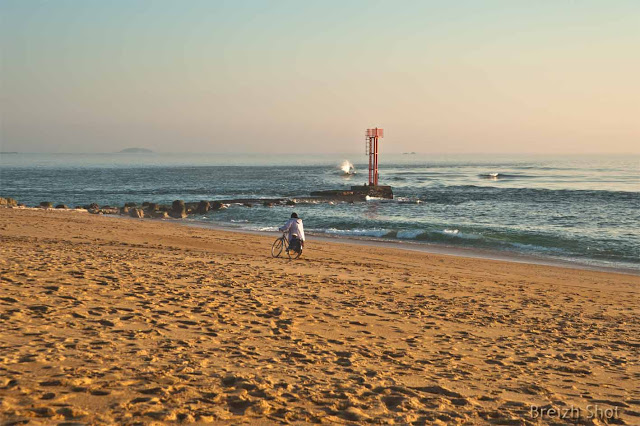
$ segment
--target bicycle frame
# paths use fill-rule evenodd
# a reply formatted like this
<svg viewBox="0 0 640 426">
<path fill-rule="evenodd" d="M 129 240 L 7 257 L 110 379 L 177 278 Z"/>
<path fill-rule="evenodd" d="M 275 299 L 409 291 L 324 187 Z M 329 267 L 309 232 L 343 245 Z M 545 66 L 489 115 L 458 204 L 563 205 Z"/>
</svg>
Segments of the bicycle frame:
<svg viewBox="0 0 640 426">
<path fill-rule="evenodd" d="M 284 231 L 281 238 L 283 242 L 283 251 L 287 251 L 289 248 L 289 242 L 286 231 L 285 233 Z"/>
</svg>

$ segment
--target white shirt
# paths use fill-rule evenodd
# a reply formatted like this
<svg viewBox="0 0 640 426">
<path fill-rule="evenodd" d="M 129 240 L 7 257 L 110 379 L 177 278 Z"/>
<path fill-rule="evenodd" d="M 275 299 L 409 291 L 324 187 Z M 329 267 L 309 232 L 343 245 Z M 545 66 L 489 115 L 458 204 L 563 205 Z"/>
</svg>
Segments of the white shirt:
<svg viewBox="0 0 640 426">
<path fill-rule="evenodd" d="M 298 218 L 292 218 L 287 221 L 283 227 L 279 228 L 280 231 L 289 233 L 289 239 L 291 239 L 292 235 L 296 234 L 301 241 L 305 241 L 304 229 L 302 220 Z"/>
</svg>

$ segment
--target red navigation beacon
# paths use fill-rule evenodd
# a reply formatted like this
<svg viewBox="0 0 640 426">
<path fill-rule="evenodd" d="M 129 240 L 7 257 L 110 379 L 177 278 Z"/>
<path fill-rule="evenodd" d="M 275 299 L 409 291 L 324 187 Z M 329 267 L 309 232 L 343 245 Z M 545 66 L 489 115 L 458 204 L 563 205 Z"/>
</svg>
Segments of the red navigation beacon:
<svg viewBox="0 0 640 426">
<path fill-rule="evenodd" d="M 384 130 L 376 127 L 377 128 L 371 128 L 366 130 L 366 152 L 369 157 L 369 179 L 368 186 L 378 186 L 378 139 L 384 137 Z"/>
</svg>

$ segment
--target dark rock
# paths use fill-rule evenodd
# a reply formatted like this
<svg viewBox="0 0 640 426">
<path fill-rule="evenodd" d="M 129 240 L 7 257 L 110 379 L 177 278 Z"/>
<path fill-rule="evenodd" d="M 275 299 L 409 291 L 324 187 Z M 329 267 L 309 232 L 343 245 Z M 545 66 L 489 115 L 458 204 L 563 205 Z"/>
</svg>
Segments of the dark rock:
<svg viewBox="0 0 640 426">
<path fill-rule="evenodd" d="M 186 211 L 172 210 L 169 213 L 168 211 L 168 215 L 173 218 L 179 219 L 187 217 Z"/>
<path fill-rule="evenodd" d="M 364 186 L 352 186 L 351 189 L 354 193 L 359 194 L 366 196 L 381 198 L 389 199 L 393 199 L 393 194 L 391 186 L 380 185 L 376 186 L 362 185 Z"/>
<path fill-rule="evenodd" d="M 313 197 L 321 197 L 328 200 L 345 201 L 351 202 L 356 201 L 364 201 L 367 197 L 371 197 L 389 199 L 393 199 L 393 195 L 392 188 L 389 186 L 380 185 L 376 186 L 370 185 L 362 185 L 360 186 L 353 186 L 348 190 L 328 190 L 314 191 L 309 194 Z"/>
<path fill-rule="evenodd" d="M 45 208 L 53 208 L 53 204 L 50 202 L 44 201 L 40 203 L 40 207 Z"/>
<path fill-rule="evenodd" d="M 124 207 L 135 207 L 138 205 L 134 202 L 129 202 L 124 204 Z"/>
<path fill-rule="evenodd" d="M 149 213 L 152 218 L 168 218 L 169 216 L 167 212 L 166 211 L 156 210 L 158 211 L 151 212 Z"/>
<path fill-rule="evenodd" d="M 288 200 L 284 203 L 288 206 L 291 206 L 296 205 L 296 202 L 292 200 Z"/>
<path fill-rule="evenodd" d="M 210 209 L 213 210 L 218 210 L 222 208 L 223 208 L 223 203 L 222 203 L 218 201 L 212 201 Z"/>
<path fill-rule="evenodd" d="M 131 210 L 130 208 L 129 214 L 131 217 L 138 218 L 143 218 L 144 216 L 144 211 L 143 209 L 133 208 Z"/>
<path fill-rule="evenodd" d="M 263 204 L 264 207 L 273 207 L 274 204 L 271 202 L 266 202 L 266 200 Z"/>
<path fill-rule="evenodd" d="M 243 203 L 244 206 L 247 207 L 251 208 L 253 205 L 250 203 Z"/>
<path fill-rule="evenodd" d="M 355 196 L 354 191 L 344 190 L 323 190 L 319 191 L 315 191 L 311 192 L 310 196 L 327 197 L 337 197 L 335 198 L 342 197 L 351 197 Z"/>
<path fill-rule="evenodd" d="M 183 200 L 176 200 L 174 201 L 173 201 L 171 210 L 169 211 L 169 215 L 173 218 L 183 218 L 187 216 L 186 211 L 185 204 Z"/>
<path fill-rule="evenodd" d="M 92 203 L 92 204 L 86 207 L 89 213 L 92 214 L 110 214 L 114 213 L 114 209 L 108 206 L 105 206 L 101 208 L 98 204 L 94 203 Z M 119 213 L 119 209 L 115 209 L 115 213 Z"/>
<path fill-rule="evenodd" d="M 143 203 L 145 210 L 152 211 L 158 210 L 158 204 L 156 203 L 149 203 L 150 202 L 146 203 Z M 146 206 L 144 205 L 146 204 Z"/>
<path fill-rule="evenodd" d="M 67 209 L 68 207 L 67 205 L 63 204 L 59 204 L 54 208 L 59 209 Z"/>
</svg>

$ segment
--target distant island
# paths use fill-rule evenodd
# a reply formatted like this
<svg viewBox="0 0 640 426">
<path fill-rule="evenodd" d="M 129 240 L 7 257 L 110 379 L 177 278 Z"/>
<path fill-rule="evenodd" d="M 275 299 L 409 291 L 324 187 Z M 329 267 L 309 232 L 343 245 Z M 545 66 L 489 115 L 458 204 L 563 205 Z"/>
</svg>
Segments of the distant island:
<svg viewBox="0 0 640 426">
<path fill-rule="evenodd" d="M 121 153 L 153 153 L 154 151 L 144 148 L 127 148 L 120 151 L 118 152 Z"/>
</svg>

